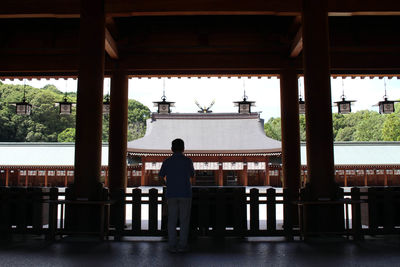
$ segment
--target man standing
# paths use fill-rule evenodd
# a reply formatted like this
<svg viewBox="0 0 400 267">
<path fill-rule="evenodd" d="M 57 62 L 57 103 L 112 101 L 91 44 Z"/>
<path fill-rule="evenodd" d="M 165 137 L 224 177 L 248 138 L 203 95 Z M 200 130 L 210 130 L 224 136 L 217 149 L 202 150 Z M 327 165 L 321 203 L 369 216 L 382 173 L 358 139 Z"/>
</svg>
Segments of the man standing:
<svg viewBox="0 0 400 267">
<path fill-rule="evenodd" d="M 192 160 L 184 155 L 184 141 L 180 139 L 173 140 L 171 149 L 173 153 L 172 157 L 167 158 L 163 163 L 158 176 L 162 178 L 166 181 L 166 195 L 168 206 L 168 243 L 170 252 L 185 252 L 188 250 L 187 243 L 189 228 L 192 194 L 191 179 L 194 175 L 194 169 Z M 178 218 L 180 223 L 180 236 L 178 243 L 176 229 Z"/>
</svg>

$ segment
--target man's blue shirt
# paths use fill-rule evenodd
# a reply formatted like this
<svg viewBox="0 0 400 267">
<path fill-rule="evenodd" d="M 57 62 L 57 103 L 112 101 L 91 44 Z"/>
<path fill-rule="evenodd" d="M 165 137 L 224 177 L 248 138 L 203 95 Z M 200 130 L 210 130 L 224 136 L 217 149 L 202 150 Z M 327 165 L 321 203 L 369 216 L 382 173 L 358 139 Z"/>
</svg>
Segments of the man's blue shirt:
<svg viewBox="0 0 400 267">
<path fill-rule="evenodd" d="M 183 153 L 174 153 L 171 157 L 167 158 L 163 163 L 158 176 L 162 178 L 166 176 L 166 183 L 167 187 L 166 196 L 168 198 L 188 198 L 192 197 L 192 190 L 190 181 L 190 177 L 194 177 L 194 169 L 193 164 L 191 159 L 183 155 Z"/>
</svg>

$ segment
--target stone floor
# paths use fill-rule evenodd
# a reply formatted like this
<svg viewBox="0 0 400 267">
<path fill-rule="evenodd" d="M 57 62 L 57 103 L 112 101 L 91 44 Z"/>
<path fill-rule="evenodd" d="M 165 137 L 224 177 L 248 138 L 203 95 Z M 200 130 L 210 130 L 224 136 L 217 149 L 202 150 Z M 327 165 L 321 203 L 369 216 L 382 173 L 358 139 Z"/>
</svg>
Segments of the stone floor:
<svg viewBox="0 0 400 267">
<path fill-rule="evenodd" d="M 339 267 L 344 266 L 400 266 L 400 237 L 396 236 L 367 238 L 363 241 L 358 242 L 340 238 L 317 238 L 305 242 L 301 241 L 287 242 L 280 238 L 247 238 L 243 239 L 229 238 L 218 240 L 210 238 L 199 238 L 191 242 L 191 251 L 184 254 L 172 254 L 166 251 L 166 242 L 159 238 L 126 238 L 122 241 L 109 241 L 101 242 L 96 239 L 87 237 L 69 237 L 53 242 L 49 242 L 40 237 L 24 236 L 16 236 L 11 241 L 0 241 L 0 266 L 80 266 L 91 267 L 110 266 L 114 267 L 125 266 L 219 266 L 331 266 Z"/>
</svg>

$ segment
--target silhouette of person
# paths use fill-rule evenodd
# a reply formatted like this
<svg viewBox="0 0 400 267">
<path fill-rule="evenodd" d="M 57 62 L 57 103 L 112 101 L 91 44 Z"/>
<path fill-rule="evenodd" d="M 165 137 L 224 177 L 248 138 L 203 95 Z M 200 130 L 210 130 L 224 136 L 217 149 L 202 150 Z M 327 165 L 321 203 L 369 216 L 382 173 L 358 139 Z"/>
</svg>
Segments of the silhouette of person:
<svg viewBox="0 0 400 267">
<path fill-rule="evenodd" d="M 186 252 L 188 248 L 187 242 L 188 238 L 190 217 L 192 197 L 191 179 L 194 177 L 194 169 L 192 160 L 184 155 L 184 141 L 181 139 L 176 139 L 172 141 L 172 146 L 171 148 L 173 155 L 165 160 L 162 165 L 158 176 L 162 178 L 166 181 L 166 195 L 168 206 L 168 250 L 171 252 Z M 179 241 L 178 243 L 176 229 L 178 218 L 180 223 L 180 232 Z"/>
</svg>

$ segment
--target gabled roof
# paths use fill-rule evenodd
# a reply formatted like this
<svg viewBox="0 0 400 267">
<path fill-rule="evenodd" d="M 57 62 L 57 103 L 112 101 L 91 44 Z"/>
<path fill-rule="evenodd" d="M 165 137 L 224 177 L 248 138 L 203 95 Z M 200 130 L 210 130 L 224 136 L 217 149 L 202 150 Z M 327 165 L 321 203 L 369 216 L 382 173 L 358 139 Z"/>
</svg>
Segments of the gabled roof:
<svg viewBox="0 0 400 267">
<path fill-rule="evenodd" d="M 171 141 L 177 138 L 183 139 L 185 143 L 185 153 L 272 153 L 281 152 L 281 143 L 266 136 L 263 127 L 263 122 L 258 113 L 247 114 L 229 113 L 210 113 L 206 114 L 194 113 L 174 113 L 170 114 L 153 114 L 151 119 L 147 120 L 147 128 L 145 136 L 140 139 L 132 141 L 128 143 L 128 152 L 147 153 L 171 153 Z"/>
</svg>

